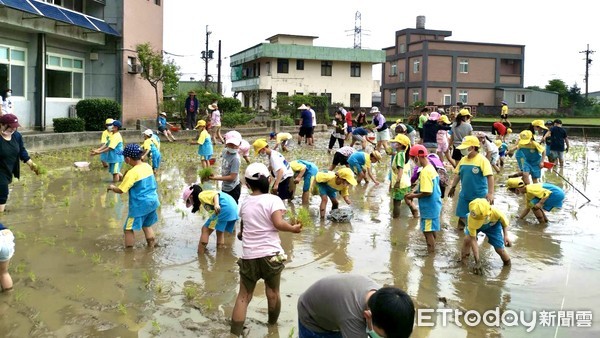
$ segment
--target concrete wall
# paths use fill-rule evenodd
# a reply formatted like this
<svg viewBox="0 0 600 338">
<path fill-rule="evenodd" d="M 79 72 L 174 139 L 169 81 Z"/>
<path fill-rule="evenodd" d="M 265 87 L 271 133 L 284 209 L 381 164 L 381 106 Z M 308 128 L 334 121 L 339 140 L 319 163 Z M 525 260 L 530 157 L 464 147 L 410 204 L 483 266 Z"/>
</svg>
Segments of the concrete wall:
<svg viewBox="0 0 600 338">
<path fill-rule="evenodd" d="M 149 42 L 155 51 L 163 51 L 163 6 L 156 5 L 154 1 L 142 0 L 128 0 L 123 2 L 123 36 L 122 45 L 123 51 L 121 61 L 122 94 L 123 118 L 125 125 L 133 125 L 138 118 L 148 118 L 156 116 L 156 101 L 154 88 L 138 74 L 129 74 L 127 65 L 128 57 L 137 57 L 135 51 L 138 44 Z M 162 100 L 162 86 L 158 87 L 159 99 Z"/>
</svg>

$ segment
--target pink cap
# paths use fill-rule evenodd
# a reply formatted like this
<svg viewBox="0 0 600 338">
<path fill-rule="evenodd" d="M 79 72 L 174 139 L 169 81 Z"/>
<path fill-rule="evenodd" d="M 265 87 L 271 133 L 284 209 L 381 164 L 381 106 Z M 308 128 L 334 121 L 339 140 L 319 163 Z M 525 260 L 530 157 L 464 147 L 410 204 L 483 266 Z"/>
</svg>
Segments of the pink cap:
<svg viewBox="0 0 600 338">
<path fill-rule="evenodd" d="M 431 120 L 436 121 L 440 119 L 441 115 L 437 112 L 431 112 L 429 116 L 429 120 Z"/>
<path fill-rule="evenodd" d="M 186 205 L 188 208 L 192 206 L 193 205 L 193 201 L 190 198 L 193 191 L 193 186 L 186 186 L 183 191 L 182 195 L 182 199 L 185 201 Z"/>
</svg>

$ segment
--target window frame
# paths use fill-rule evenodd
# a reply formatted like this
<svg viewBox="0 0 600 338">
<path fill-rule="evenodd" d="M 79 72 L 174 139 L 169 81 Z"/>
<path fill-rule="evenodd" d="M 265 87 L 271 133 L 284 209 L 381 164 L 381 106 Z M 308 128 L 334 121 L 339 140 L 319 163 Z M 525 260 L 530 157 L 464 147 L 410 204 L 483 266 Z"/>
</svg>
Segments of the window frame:
<svg viewBox="0 0 600 338">
<path fill-rule="evenodd" d="M 460 59 L 459 62 L 459 73 L 464 74 L 468 74 L 469 72 L 469 60 L 467 59 Z"/>
<path fill-rule="evenodd" d="M 280 74 L 288 74 L 289 72 L 289 59 L 279 58 L 277 60 L 277 73 Z"/>
<path fill-rule="evenodd" d="M 416 102 L 420 100 L 420 93 L 418 89 L 414 89 L 412 93 L 413 102 Z"/>
<path fill-rule="evenodd" d="M 64 54 L 46 52 L 46 70 L 68 72 L 70 73 L 71 80 L 70 97 L 55 97 L 47 96 L 48 99 L 67 100 L 80 100 L 85 99 L 85 59 L 82 58 Z M 75 73 L 81 74 L 81 97 L 74 97 Z M 53 65 L 47 64 L 51 57 L 56 57 L 60 58 L 60 66 Z M 63 66 L 63 59 L 72 60 L 72 67 L 67 67 Z M 75 67 L 76 61 L 81 62 L 81 68 Z"/>
<path fill-rule="evenodd" d="M 459 90 L 458 98 L 457 102 L 462 102 L 463 104 L 467 104 L 468 100 L 468 90 Z"/>
<path fill-rule="evenodd" d="M 404 72 L 400 72 L 398 73 L 399 81 L 400 82 L 405 82 L 405 74 Z"/>
<path fill-rule="evenodd" d="M 333 61 L 321 61 L 321 76 L 332 76 Z"/>
<path fill-rule="evenodd" d="M 391 90 L 390 93 L 390 105 L 397 105 L 397 91 L 395 90 Z"/>
<path fill-rule="evenodd" d="M 395 63 L 391 64 L 390 69 L 390 76 L 397 76 L 398 74 L 397 65 L 398 64 Z"/>
<path fill-rule="evenodd" d="M 304 59 L 297 59 L 296 62 L 296 70 L 304 70 Z"/>
<path fill-rule="evenodd" d="M 520 94 L 516 94 L 515 99 L 515 103 L 522 104 L 526 103 L 526 94 L 524 93 Z"/>
<path fill-rule="evenodd" d="M 13 96 L 11 98 L 27 98 L 27 75 L 28 71 L 27 66 L 28 56 L 28 52 L 27 48 L 15 47 L 15 46 L 0 44 L 0 48 L 6 48 L 7 52 L 7 59 L 0 59 L 0 64 L 5 64 L 8 68 L 8 81 L 7 85 L 12 91 Z M 12 79 L 13 72 L 12 69 L 13 66 L 18 67 L 23 67 L 23 77 L 22 81 L 23 85 L 22 91 L 23 95 L 15 94 L 15 90 L 13 87 L 14 82 Z M 13 59 L 12 54 L 13 49 L 15 51 L 23 52 L 23 60 L 17 60 Z"/>
<path fill-rule="evenodd" d="M 415 74 L 420 72 L 420 59 L 417 59 L 413 61 L 413 73 L 415 73 Z"/>
<path fill-rule="evenodd" d="M 361 63 L 359 62 L 351 62 L 350 65 L 350 77 L 361 77 Z"/>
</svg>

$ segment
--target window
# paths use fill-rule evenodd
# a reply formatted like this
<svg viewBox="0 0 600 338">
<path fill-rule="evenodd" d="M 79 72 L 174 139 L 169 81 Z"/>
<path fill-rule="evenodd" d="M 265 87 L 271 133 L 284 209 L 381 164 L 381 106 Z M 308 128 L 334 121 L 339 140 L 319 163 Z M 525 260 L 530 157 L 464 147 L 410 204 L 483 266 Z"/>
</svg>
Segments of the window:
<svg viewBox="0 0 600 338">
<path fill-rule="evenodd" d="M 392 76 L 396 76 L 397 74 L 397 64 L 392 64 L 390 70 L 390 75 Z"/>
<path fill-rule="evenodd" d="M 459 62 L 459 73 L 468 73 L 468 69 L 469 61 L 466 59 L 461 59 Z"/>
<path fill-rule="evenodd" d="M 332 101 L 332 94 L 330 93 L 321 93 L 321 96 L 323 96 L 327 97 L 328 104 L 331 105 Z"/>
<path fill-rule="evenodd" d="M 332 76 L 332 61 L 322 61 L 321 64 L 321 76 Z"/>
<path fill-rule="evenodd" d="M 399 75 L 399 82 L 404 82 L 405 80 L 405 74 L 404 72 L 400 72 Z"/>
<path fill-rule="evenodd" d="M 466 90 L 460 90 L 459 92 L 459 96 L 458 101 L 464 103 L 465 105 L 468 101 L 468 91 Z"/>
<path fill-rule="evenodd" d="M 516 97 L 516 103 L 526 103 L 526 95 L 524 94 L 517 94 Z"/>
<path fill-rule="evenodd" d="M 304 70 L 304 60 L 302 59 L 298 59 L 296 62 L 296 70 Z"/>
<path fill-rule="evenodd" d="M 419 90 L 413 90 L 412 97 L 413 95 L 413 102 L 415 102 L 419 101 Z"/>
<path fill-rule="evenodd" d="M 161 4 L 161 0 L 154 0 L 155 5 L 156 5 L 160 6 Z"/>
<path fill-rule="evenodd" d="M 26 81 L 26 63 L 27 59 L 26 50 L 7 46 L 0 45 L 0 89 L 11 88 L 12 90 L 12 95 L 16 97 L 25 97 Z"/>
<path fill-rule="evenodd" d="M 277 62 L 277 73 L 288 73 L 289 71 L 289 60 L 287 59 L 278 59 Z"/>
<path fill-rule="evenodd" d="M 406 51 L 406 45 L 404 44 L 400 44 L 399 49 L 399 53 L 405 53 Z"/>
<path fill-rule="evenodd" d="M 396 105 L 397 103 L 397 95 L 396 91 L 391 91 L 390 94 L 390 104 L 392 105 Z"/>
<path fill-rule="evenodd" d="M 277 92 L 277 96 L 288 96 L 288 92 Z"/>
<path fill-rule="evenodd" d="M 356 106 L 360 107 L 361 106 L 360 101 L 360 94 L 356 93 L 351 93 L 350 96 L 350 102 L 351 106 Z"/>
<path fill-rule="evenodd" d="M 130 56 L 127 59 L 128 74 L 129 73 L 136 73 L 136 68 L 138 67 L 135 67 L 136 63 L 136 57 Z"/>
<path fill-rule="evenodd" d="M 417 60 L 413 61 L 413 73 L 419 73 L 420 71 L 420 60 Z"/>
<path fill-rule="evenodd" d="M 452 104 L 451 99 L 451 95 L 449 94 L 444 94 L 443 99 L 443 104 L 446 105 L 450 105 Z"/>
<path fill-rule="evenodd" d="M 47 97 L 52 98 L 83 98 L 84 68 L 84 64 L 83 59 L 73 58 L 73 57 L 54 54 L 47 54 L 46 61 L 46 87 Z M 129 58 L 128 65 L 129 67 Z"/>
<path fill-rule="evenodd" d="M 266 62 L 265 65 L 267 76 L 271 76 L 271 66 L 270 62 Z"/>
<path fill-rule="evenodd" d="M 352 62 L 351 65 L 351 71 L 350 73 L 351 77 L 360 77 L 361 75 L 361 64 L 359 63 Z"/>
</svg>

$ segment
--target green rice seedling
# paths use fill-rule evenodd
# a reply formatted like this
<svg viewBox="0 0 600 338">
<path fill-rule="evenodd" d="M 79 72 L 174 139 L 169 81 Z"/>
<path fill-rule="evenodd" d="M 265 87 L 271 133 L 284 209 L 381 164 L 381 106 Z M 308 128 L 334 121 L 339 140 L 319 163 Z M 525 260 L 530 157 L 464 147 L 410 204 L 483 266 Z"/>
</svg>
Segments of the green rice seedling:
<svg viewBox="0 0 600 338">
<path fill-rule="evenodd" d="M 158 285 L 156 285 L 155 290 L 157 293 L 162 294 L 164 290 L 164 287 L 162 283 L 158 283 Z"/>
<path fill-rule="evenodd" d="M 25 296 L 25 292 L 21 290 L 17 290 L 16 292 L 15 290 L 15 294 L 14 298 L 16 302 L 22 302 L 24 300 Z"/>
<path fill-rule="evenodd" d="M 92 262 L 97 265 L 98 264 L 102 262 L 102 258 L 100 254 L 96 253 L 91 256 L 91 258 Z"/>
<path fill-rule="evenodd" d="M 290 224 L 296 224 L 297 222 L 297 216 L 291 211 L 293 210 L 287 210 L 285 214 L 285 219 L 287 219 Z"/>
<path fill-rule="evenodd" d="M 159 324 L 157 320 L 154 320 L 151 322 L 152 326 L 152 330 L 151 332 L 156 335 L 160 333 L 161 329 Z"/>
<path fill-rule="evenodd" d="M 152 278 L 149 272 L 148 271 L 144 271 L 142 274 L 143 281 L 146 288 L 148 289 L 152 280 Z"/>
<path fill-rule="evenodd" d="M 76 284 L 76 295 L 78 299 L 85 291 L 86 290 L 85 287 L 82 286 L 78 284 L 77 286 Z"/>
<path fill-rule="evenodd" d="M 70 205 L 70 199 L 69 197 L 65 197 L 64 199 L 64 203 L 65 207 L 69 207 Z"/>
<path fill-rule="evenodd" d="M 310 214 L 309 210 L 306 208 L 300 208 L 297 213 L 296 218 L 297 222 L 298 222 L 304 227 L 310 227 L 314 226 L 314 223 Z"/>
<path fill-rule="evenodd" d="M 127 315 L 127 310 L 126 306 L 121 303 L 120 302 L 117 306 L 118 311 L 123 315 Z"/>
<path fill-rule="evenodd" d="M 26 268 L 26 264 L 23 262 L 19 262 L 21 263 L 17 264 L 14 270 L 16 274 L 17 273 L 19 274 L 23 272 L 24 272 L 25 268 Z"/>
<path fill-rule="evenodd" d="M 26 239 L 26 234 L 20 231 L 15 231 L 13 232 L 15 237 L 15 238 L 20 240 L 22 239 Z"/>
<path fill-rule="evenodd" d="M 38 174 L 41 175 L 46 175 L 48 172 L 48 170 L 44 165 L 36 164 Z"/>
<path fill-rule="evenodd" d="M 75 248 L 71 246 L 72 247 L 67 247 L 66 249 L 69 254 L 75 254 Z"/>
<path fill-rule="evenodd" d="M 186 300 L 190 301 L 195 298 L 197 294 L 197 290 L 195 287 L 191 286 L 185 286 L 183 290 Z"/>
<path fill-rule="evenodd" d="M 288 333 L 288 338 L 293 338 L 294 336 L 295 329 L 293 326 L 290 330 L 289 335 Z"/>
<path fill-rule="evenodd" d="M 204 182 L 208 180 L 210 176 L 214 174 L 213 168 L 211 167 L 205 167 L 207 168 L 202 168 L 198 170 L 198 174 L 201 180 L 201 182 Z"/>
<path fill-rule="evenodd" d="M 213 308 L 213 304 L 211 299 L 207 297 L 206 299 L 205 297 L 204 304 L 204 308 L 207 310 L 212 310 Z"/>
<path fill-rule="evenodd" d="M 112 272 L 114 276 L 119 276 L 121 275 L 123 270 L 118 266 L 116 266 L 112 268 Z"/>
<path fill-rule="evenodd" d="M 87 257 L 87 252 L 83 249 L 81 249 L 80 252 L 81 256 L 86 257 Z"/>
</svg>

